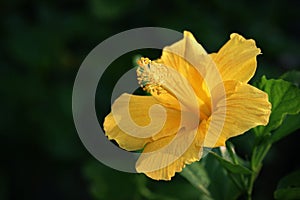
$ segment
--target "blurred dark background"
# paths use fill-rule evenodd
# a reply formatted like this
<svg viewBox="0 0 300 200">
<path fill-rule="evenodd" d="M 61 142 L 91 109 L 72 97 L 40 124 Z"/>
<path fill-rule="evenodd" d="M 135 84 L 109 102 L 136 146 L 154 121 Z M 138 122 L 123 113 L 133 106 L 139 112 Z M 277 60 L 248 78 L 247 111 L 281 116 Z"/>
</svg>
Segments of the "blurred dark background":
<svg viewBox="0 0 300 200">
<path fill-rule="evenodd" d="M 190 30 L 209 52 L 216 52 L 229 38 L 230 33 L 237 32 L 248 38 L 254 38 L 263 53 L 258 59 L 258 70 L 254 80 L 265 74 L 269 78 L 276 78 L 286 71 L 300 68 L 300 34 L 299 15 L 300 2 L 279 0 L 269 1 L 240 1 L 228 0 L 197 1 L 189 0 L 185 1 L 131 0 L 126 1 L 118 0 L 68 0 L 64 1 L 52 0 L 0 1 L 0 89 L 1 93 L 0 136 L 0 199 L 75 199 L 195 199 L 198 193 L 180 176 L 176 176 L 172 182 L 156 182 L 148 179 L 142 175 L 135 175 L 118 172 L 101 164 L 90 155 L 81 143 L 73 123 L 71 105 L 72 87 L 77 71 L 87 54 L 97 45 L 108 37 L 128 29 L 147 26 L 165 27 L 179 31 Z M 264 167 L 254 188 L 254 199 L 272 199 L 272 194 L 280 177 L 299 167 L 299 158 L 291 153 L 298 152 L 298 140 L 295 133 L 274 145 L 265 162 Z M 104 100 L 98 110 L 100 124 L 109 110 L 109 97 L 114 79 L 107 78 L 102 81 L 107 85 L 106 94 L 102 93 Z M 123 68 L 132 66 L 132 55 L 119 58 L 108 75 L 119 75 Z"/>
</svg>

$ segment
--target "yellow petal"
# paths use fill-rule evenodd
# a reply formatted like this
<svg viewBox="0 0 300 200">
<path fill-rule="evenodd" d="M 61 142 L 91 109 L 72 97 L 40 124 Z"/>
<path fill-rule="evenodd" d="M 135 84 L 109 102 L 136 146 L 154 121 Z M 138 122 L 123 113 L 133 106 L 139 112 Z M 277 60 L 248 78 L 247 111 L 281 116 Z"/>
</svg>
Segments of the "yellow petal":
<svg viewBox="0 0 300 200">
<path fill-rule="evenodd" d="M 203 81 L 203 74 L 205 72 L 197 68 L 199 64 L 199 57 L 203 55 L 207 55 L 207 54 L 203 47 L 199 44 L 191 33 L 187 31 L 184 31 L 184 38 L 181 40 L 171 45 L 164 48 L 161 58 L 158 60 L 165 65 L 173 68 L 184 76 L 191 83 L 194 90 L 199 94 L 198 90 L 201 85 Z"/>
<path fill-rule="evenodd" d="M 225 145 L 225 142 L 228 138 L 239 135 L 245 132 L 250 129 L 259 125 L 266 125 L 268 122 L 271 110 L 271 105 L 268 100 L 268 95 L 264 92 L 250 85 L 246 84 L 236 81 L 225 81 L 224 84 L 226 96 L 219 95 L 220 90 L 220 86 L 216 87 L 212 92 L 212 96 L 217 97 L 214 100 L 215 107 L 213 108 L 213 112 L 211 116 L 207 122 L 207 132 L 204 144 L 204 146 L 209 147 L 215 147 Z"/>
<path fill-rule="evenodd" d="M 142 149 L 145 145 L 147 143 L 151 141 L 151 139 L 149 138 L 142 138 L 134 137 L 129 134 L 128 134 L 123 131 L 118 127 L 116 122 L 111 112 L 110 114 L 106 116 L 104 123 L 104 128 L 106 135 L 110 140 L 114 140 L 118 143 L 120 147 L 129 151 L 132 151 Z"/>
<path fill-rule="evenodd" d="M 167 93 L 158 94 L 154 93 L 151 94 L 154 98 L 160 102 L 160 104 L 161 104 L 166 107 L 171 108 L 178 110 L 181 110 L 185 108 L 181 108 L 180 104 L 177 98 L 172 95 L 171 94 L 167 92 Z"/>
<path fill-rule="evenodd" d="M 256 56 L 261 52 L 259 48 L 256 47 L 255 41 L 251 39 L 247 40 L 238 34 L 234 33 L 235 34 L 231 34 L 230 39 L 219 51 L 219 52 L 215 54 L 210 54 L 217 65 L 224 81 L 229 80 L 237 80 L 246 83 L 252 78 L 255 72 L 257 63 L 256 62 Z"/>
<path fill-rule="evenodd" d="M 110 140 L 114 140 L 123 148 L 127 150 L 137 150 L 143 148 L 145 144 L 156 139 L 174 134 L 179 130 L 181 115 L 180 111 L 163 107 L 159 103 L 156 99 L 150 96 L 140 96 L 125 94 L 123 94 L 116 100 L 112 106 L 112 112 L 105 118 L 104 125 L 104 129 L 106 134 Z"/>
<path fill-rule="evenodd" d="M 185 30 L 183 39 L 171 45 L 164 48 L 161 58 L 156 62 L 163 63 L 165 66 L 173 68 L 186 78 L 198 97 L 198 101 L 202 109 L 203 114 L 208 116 L 210 113 L 210 99 L 208 90 L 205 82 L 203 77 L 204 77 L 206 73 L 206 69 L 205 67 L 206 63 L 202 63 L 203 57 L 207 56 L 207 54 L 203 47 L 199 44 L 191 33 Z"/>
<path fill-rule="evenodd" d="M 141 173 L 145 173 L 149 177 L 156 180 L 170 180 L 174 176 L 176 172 L 181 172 L 185 165 L 200 160 L 202 153 L 202 147 L 196 146 L 195 143 L 195 138 L 196 130 L 181 129 L 176 136 L 172 136 L 166 137 L 156 141 L 147 144 L 143 152 L 138 160 L 136 164 L 136 170 Z"/>
<path fill-rule="evenodd" d="M 171 52 L 180 56 L 184 58 L 188 58 L 190 63 L 194 63 L 191 61 L 195 61 L 195 63 L 197 62 L 197 58 L 198 56 L 203 54 L 205 55 L 207 54 L 205 50 L 196 40 L 193 35 L 193 34 L 188 31 L 184 31 L 183 35 L 184 35 L 183 39 L 171 45 L 164 48 L 163 51 Z"/>
</svg>

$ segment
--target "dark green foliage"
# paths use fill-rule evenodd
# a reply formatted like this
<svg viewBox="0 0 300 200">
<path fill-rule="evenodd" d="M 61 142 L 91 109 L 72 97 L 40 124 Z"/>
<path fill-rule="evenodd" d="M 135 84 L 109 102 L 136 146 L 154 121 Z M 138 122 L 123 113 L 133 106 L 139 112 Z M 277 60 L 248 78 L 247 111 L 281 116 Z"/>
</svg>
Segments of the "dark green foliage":
<svg viewBox="0 0 300 200">
<path fill-rule="evenodd" d="M 158 182 L 150 180 L 143 175 L 127 174 L 110 169 L 97 162 L 85 149 L 78 136 L 72 120 L 71 101 L 73 83 L 78 69 L 86 56 L 94 47 L 107 38 L 127 29 L 146 26 L 159 26 L 179 31 L 190 30 L 209 52 L 216 52 L 229 38 L 230 33 L 237 32 L 248 38 L 254 38 L 264 54 L 258 57 L 258 71 L 253 80 L 258 80 L 264 73 L 269 78 L 278 78 L 282 73 L 292 69 L 296 70 L 300 68 L 299 29 L 299 1 L 223 1 L 219 0 L 211 1 L 144 1 L 132 0 L 128 1 L 90 0 L 86 1 L 80 0 L 71 1 L 29 0 L 31 1 L 13 0 L 0 2 L 0 90 L 1 94 L 0 133 L 0 199 L 58 199 L 165 199 L 200 199 L 203 194 L 193 187 L 182 177 L 177 175 L 172 182 Z M 286 137 L 283 147 L 275 145 L 271 159 L 266 159 L 266 169 L 262 172 L 271 171 L 275 176 L 264 176 L 263 172 L 258 179 L 259 185 L 263 185 L 263 189 L 254 194 L 255 199 L 271 199 L 279 178 L 300 165 L 299 158 L 292 155 L 290 143 L 295 144 L 296 136 L 291 135 Z M 123 56 L 113 63 L 99 84 L 97 96 L 97 111 L 100 125 L 110 109 L 110 92 L 118 77 L 133 66 L 132 59 L 136 54 L 147 55 L 151 58 L 158 58 L 161 53 L 151 50 L 144 50 Z M 213 168 L 209 168 L 208 177 L 223 177 L 223 179 L 210 180 L 208 188 L 213 191 L 212 198 L 236 198 L 240 194 L 230 178 L 221 192 L 216 189 L 228 179 L 227 170 L 221 169 L 224 164 L 229 171 L 241 170 L 247 174 L 247 168 L 241 168 L 239 164 L 226 160 L 214 159 L 211 154 L 203 164 L 206 168 L 209 162 Z M 274 131 L 275 141 L 286 133 L 295 131 L 299 119 L 289 115 L 284 120 L 291 119 L 293 125 Z M 291 74 L 281 77 L 297 85 L 299 81 Z M 280 155 L 284 157 L 286 163 L 282 164 Z M 249 141 L 240 137 L 241 142 L 247 143 Z M 280 198 L 281 193 L 277 192 L 274 196 Z M 98 98 L 104 98 L 99 104 Z M 143 91 L 136 91 L 139 95 Z"/>
</svg>

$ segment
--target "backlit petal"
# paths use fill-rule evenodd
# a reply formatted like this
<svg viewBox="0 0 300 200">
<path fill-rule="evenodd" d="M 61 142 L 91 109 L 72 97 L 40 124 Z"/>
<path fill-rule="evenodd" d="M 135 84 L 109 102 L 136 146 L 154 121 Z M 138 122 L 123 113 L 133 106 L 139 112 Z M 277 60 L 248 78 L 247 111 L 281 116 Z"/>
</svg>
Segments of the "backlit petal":
<svg viewBox="0 0 300 200">
<path fill-rule="evenodd" d="M 181 114 L 178 110 L 166 108 L 158 104 L 158 101 L 154 98 L 150 96 L 141 96 L 124 94 L 116 100 L 112 106 L 112 112 L 105 118 L 104 125 L 105 132 L 109 139 L 114 140 L 123 148 L 127 150 L 135 150 L 142 149 L 146 143 L 164 137 L 175 134 L 179 129 L 181 118 Z"/>
<path fill-rule="evenodd" d="M 203 54 L 205 55 L 207 54 L 205 50 L 202 46 L 202 45 L 198 43 L 193 35 L 193 34 L 188 31 L 184 31 L 183 35 L 184 35 L 183 39 L 171 45 L 164 48 L 163 51 L 170 52 L 171 52 L 189 60 L 190 63 L 197 63 L 197 58 L 198 56 Z M 180 66 L 175 66 L 178 67 Z"/>
<path fill-rule="evenodd" d="M 225 81 L 224 84 L 226 96 L 218 95 L 220 86 L 216 87 L 213 92 L 214 100 L 215 107 L 211 116 L 207 122 L 207 134 L 205 140 L 204 146 L 209 147 L 215 147 L 225 145 L 225 142 L 228 138 L 239 135 L 258 125 L 266 125 L 268 122 L 271 110 L 271 105 L 268 100 L 268 95 L 264 92 L 250 85 L 246 84 L 236 81 Z"/>
<path fill-rule="evenodd" d="M 199 105 L 202 106 L 202 110 L 203 114 L 208 115 L 210 111 L 209 107 L 210 103 L 210 99 L 206 84 L 203 77 L 205 76 L 206 72 L 206 63 L 203 63 L 203 58 L 207 56 L 207 54 L 203 47 L 199 44 L 191 33 L 185 30 L 183 39 L 171 45 L 164 48 L 161 58 L 156 61 L 162 63 L 167 66 L 173 68 L 186 78 L 192 87 L 196 94 L 198 98 Z"/>
<path fill-rule="evenodd" d="M 104 129 L 106 134 L 110 140 L 114 140 L 118 143 L 120 147 L 129 151 L 137 150 L 142 149 L 145 145 L 147 143 L 151 141 L 151 139 L 149 138 L 142 138 L 134 137 L 129 134 L 128 134 L 123 131 L 118 127 L 116 122 L 111 112 L 110 114 L 106 116 L 104 123 Z"/>
<path fill-rule="evenodd" d="M 217 65 L 224 81 L 229 80 L 237 80 L 246 83 L 252 78 L 255 72 L 257 63 L 256 62 L 256 56 L 261 52 L 259 48 L 257 48 L 254 40 L 250 39 L 247 40 L 240 35 L 234 33 L 230 35 L 230 40 L 220 49 L 218 53 L 211 55 L 213 59 Z"/>
<path fill-rule="evenodd" d="M 159 60 L 167 66 L 173 68 L 180 73 L 192 84 L 193 88 L 196 92 L 201 85 L 200 83 L 203 81 L 203 77 L 205 72 L 204 70 L 197 69 L 199 62 L 199 58 L 203 55 L 207 55 L 207 54 L 203 47 L 199 44 L 191 33 L 187 31 L 184 31 L 184 38 L 179 41 L 171 45 L 164 48 L 161 58 Z M 196 84 L 198 85 L 193 85 Z"/>
<path fill-rule="evenodd" d="M 185 165 L 200 160 L 202 153 L 202 147 L 196 145 L 195 138 L 196 130 L 181 129 L 176 137 L 174 136 L 170 136 L 147 144 L 143 152 L 138 160 L 136 164 L 136 170 L 145 174 L 153 179 L 158 180 L 170 180 L 174 176 L 176 172 L 181 172 Z"/>
</svg>

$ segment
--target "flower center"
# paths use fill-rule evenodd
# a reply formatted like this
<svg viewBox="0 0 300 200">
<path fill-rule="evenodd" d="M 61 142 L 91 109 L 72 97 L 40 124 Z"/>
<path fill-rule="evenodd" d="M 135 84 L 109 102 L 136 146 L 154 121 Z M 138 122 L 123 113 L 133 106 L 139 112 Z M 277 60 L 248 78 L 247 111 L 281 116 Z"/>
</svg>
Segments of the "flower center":
<svg viewBox="0 0 300 200">
<path fill-rule="evenodd" d="M 190 111 L 198 116 L 199 114 L 199 104 L 197 96 L 192 87 L 186 78 L 173 68 L 168 67 L 163 64 L 152 61 L 147 58 L 142 58 L 137 62 L 140 65 L 137 69 L 137 78 L 138 82 L 143 89 L 151 94 L 169 94 L 175 98 L 180 104 L 182 110 Z"/>
<path fill-rule="evenodd" d="M 156 63 L 147 58 L 142 57 L 138 62 L 137 62 L 139 66 L 137 69 L 137 78 L 138 82 L 142 88 L 146 91 L 150 93 L 154 93 L 158 94 L 165 93 L 166 91 L 162 86 L 165 82 L 168 71 L 166 67 L 158 63 Z"/>
</svg>

